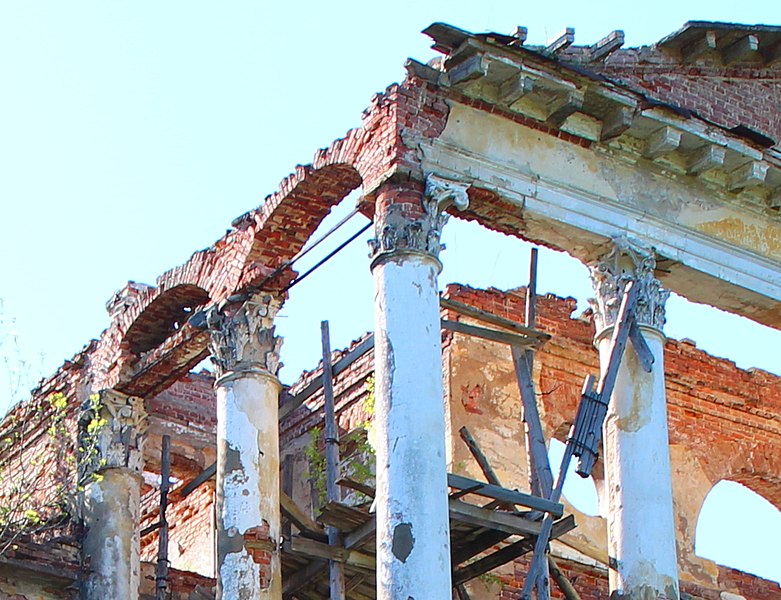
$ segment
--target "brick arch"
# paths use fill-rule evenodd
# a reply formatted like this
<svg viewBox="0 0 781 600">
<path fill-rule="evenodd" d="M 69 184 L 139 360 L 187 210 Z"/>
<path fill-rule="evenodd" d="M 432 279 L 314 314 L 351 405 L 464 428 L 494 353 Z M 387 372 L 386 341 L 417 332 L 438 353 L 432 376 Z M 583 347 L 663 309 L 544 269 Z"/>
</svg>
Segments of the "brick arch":
<svg viewBox="0 0 781 600">
<path fill-rule="evenodd" d="M 781 466 L 777 451 L 773 452 L 772 448 L 756 448 L 751 453 L 746 466 L 738 469 L 725 478 L 741 484 L 764 498 L 781 511 Z"/>
<path fill-rule="evenodd" d="M 206 303 L 209 299 L 209 292 L 194 284 L 180 284 L 162 290 L 148 304 L 128 328 L 123 339 L 133 354 L 139 355 L 156 347 L 182 326 L 196 308 Z"/>
<path fill-rule="evenodd" d="M 262 275 L 260 271 L 277 269 L 298 252 L 333 208 L 350 193 L 362 185 L 364 179 L 355 164 L 357 147 L 352 131 L 347 137 L 334 143 L 330 148 L 318 152 L 313 163 L 305 166 L 298 166 L 294 172 L 283 180 L 278 191 L 267 197 L 261 207 L 242 216 L 234 222 L 234 226 L 251 238 L 251 244 L 244 258 L 241 285 L 250 285 Z"/>
</svg>

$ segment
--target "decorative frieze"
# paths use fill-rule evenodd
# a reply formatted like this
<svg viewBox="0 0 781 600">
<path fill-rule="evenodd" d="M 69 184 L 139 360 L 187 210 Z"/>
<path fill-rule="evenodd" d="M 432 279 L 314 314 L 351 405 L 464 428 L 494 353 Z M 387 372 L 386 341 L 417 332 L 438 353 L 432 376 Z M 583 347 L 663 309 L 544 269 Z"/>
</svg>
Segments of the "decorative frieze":
<svg viewBox="0 0 781 600">
<path fill-rule="evenodd" d="M 267 293 L 258 293 L 241 305 L 228 306 L 221 309 L 213 309 L 208 313 L 207 322 L 210 332 L 210 351 L 219 377 L 231 372 L 244 371 L 261 371 L 276 376 L 279 366 L 279 355 L 283 339 L 274 336 L 274 318 L 281 306 L 281 301 L 278 296 Z"/>
<path fill-rule="evenodd" d="M 469 200 L 466 192 L 468 183 L 449 180 L 430 175 L 426 179 L 425 191 L 421 202 L 423 214 L 413 219 L 407 214 L 403 203 L 391 203 L 376 222 L 375 228 L 376 238 L 369 240 L 370 257 L 374 258 L 382 254 L 389 254 L 399 251 L 414 251 L 429 254 L 436 258 L 444 247 L 440 242 L 442 230 L 449 217 L 443 212 L 448 206 L 454 205 L 461 210 L 467 208 Z"/>
<path fill-rule="evenodd" d="M 106 389 L 90 397 L 85 404 L 80 421 L 80 471 L 83 478 L 106 469 L 117 468 L 127 468 L 139 473 L 143 470 L 143 446 L 148 425 L 147 415 L 142 398 L 127 395 L 112 389 Z"/>
<path fill-rule="evenodd" d="M 665 304 L 670 292 L 662 287 L 660 281 L 653 275 L 656 263 L 654 249 L 640 244 L 622 236 L 613 240 L 612 247 L 601 259 L 589 265 L 591 278 L 596 297 L 590 301 L 593 310 L 596 327 L 598 333 L 615 323 L 625 286 L 630 281 L 634 281 L 637 288 L 637 302 L 635 310 L 635 316 L 638 323 L 662 330 L 665 322 Z"/>
</svg>

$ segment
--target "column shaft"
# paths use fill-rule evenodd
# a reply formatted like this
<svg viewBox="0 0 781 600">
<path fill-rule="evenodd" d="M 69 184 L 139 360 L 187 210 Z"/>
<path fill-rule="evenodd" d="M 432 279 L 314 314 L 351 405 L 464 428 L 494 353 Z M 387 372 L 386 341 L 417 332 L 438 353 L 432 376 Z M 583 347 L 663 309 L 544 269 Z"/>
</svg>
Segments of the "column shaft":
<svg viewBox="0 0 781 600">
<path fill-rule="evenodd" d="M 607 518 L 611 600 L 625 599 L 650 600 L 679 598 L 664 369 L 664 304 L 669 294 L 654 276 L 655 260 L 653 250 L 619 237 L 605 257 L 590 268 L 597 297 L 593 305 L 597 334 L 595 341 L 599 350 L 602 370 L 606 370 L 610 352 L 610 339 L 624 287 L 630 279 L 638 289 L 635 318 L 654 358 L 651 373 L 644 371 L 632 345 L 628 344 L 624 353 L 605 421 L 603 444 L 608 513 Z"/>
<path fill-rule="evenodd" d="M 375 374 L 377 450 L 377 596 L 379 600 L 449 600 L 452 596 L 449 533 L 440 315 L 437 279 L 441 266 L 437 257 L 440 247 L 439 238 L 444 219 L 439 212 L 444 201 L 466 200 L 465 190 L 429 183 L 426 195 L 414 184 L 387 186 L 379 192 L 375 219 L 377 239 L 371 242 L 374 257 L 372 268 L 375 286 Z"/>
<path fill-rule="evenodd" d="M 217 398 L 217 600 L 281 600 L 281 564 L 278 545 L 280 535 L 278 406 L 280 385 L 276 377 L 280 340 L 273 335 L 273 318 L 279 307 L 278 299 L 267 294 L 257 296 L 242 305 L 209 315 L 212 356 L 217 366 L 218 378 L 215 385 Z"/>
<path fill-rule="evenodd" d="M 88 600 L 102 600 L 106 598 L 119 598 L 133 600 L 139 598 L 140 572 L 140 494 L 143 465 L 143 445 L 147 423 L 142 399 L 125 395 L 112 390 L 105 390 L 87 402 L 81 418 L 80 445 L 82 452 L 80 467 L 80 479 L 84 487 L 83 504 L 86 533 L 82 543 L 82 551 L 87 570 L 83 595 Z"/>
</svg>

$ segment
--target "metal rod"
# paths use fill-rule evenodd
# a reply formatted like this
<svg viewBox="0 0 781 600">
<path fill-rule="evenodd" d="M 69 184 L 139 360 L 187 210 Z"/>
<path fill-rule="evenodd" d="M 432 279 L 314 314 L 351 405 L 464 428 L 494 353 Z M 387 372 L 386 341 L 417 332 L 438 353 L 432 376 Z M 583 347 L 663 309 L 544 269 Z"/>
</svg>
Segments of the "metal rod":
<svg viewBox="0 0 781 600">
<path fill-rule="evenodd" d="M 291 282 L 283 291 L 287 291 L 299 283 L 348 245 L 372 226 L 373 222 L 369 222 L 363 227 L 319 261 L 311 268 Z"/>
<path fill-rule="evenodd" d="M 335 412 L 335 402 L 333 388 L 329 325 L 328 321 L 321 321 L 322 354 L 323 366 L 324 423 L 326 466 L 326 489 L 328 502 L 337 502 L 339 498 L 339 489 L 337 485 L 339 462 L 339 435 Z M 344 567 L 343 563 L 330 559 L 329 564 L 330 578 L 330 600 L 345 600 L 345 588 Z M 342 537 L 340 531 L 336 527 L 329 525 L 327 531 L 329 546 L 342 547 Z"/>
<path fill-rule="evenodd" d="M 170 435 L 162 435 L 161 469 L 159 530 L 158 535 L 159 539 L 156 578 L 156 600 L 166 600 L 168 596 L 168 571 L 169 567 L 168 556 L 168 539 L 169 529 L 166 514 L 170 484 Z"/>
<path fill-rule="evenodd" d="M 258 289 L 263 289 L 265 285 L 271 281 L 288 268 L 315 248 L 346 223 L 360 211 L 357 206 L 347 215 L 320 237 L 309 245 L 298 252 L 290 259 L 277 268 L 258 285 Z"/>
</svg>

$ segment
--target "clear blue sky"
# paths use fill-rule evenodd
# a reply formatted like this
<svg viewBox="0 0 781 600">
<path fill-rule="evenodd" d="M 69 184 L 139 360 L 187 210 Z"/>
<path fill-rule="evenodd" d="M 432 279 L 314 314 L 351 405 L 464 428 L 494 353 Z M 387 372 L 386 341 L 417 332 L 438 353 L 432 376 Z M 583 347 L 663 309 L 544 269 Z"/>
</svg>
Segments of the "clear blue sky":
<svg viewBox="0 0 781 600">
<path fill-rule="evenodd" d="M 529 27 L 529 43 L 541 43 L 568 25 L 576 28 L 576 43 L 591 44 L 614 29 L 624 29 L 628 46 L 652 43 L 692 19 L 781 25 L 781 3 L 760 1 L 561 2 L 395 2 L 385 3 L 142 1 L 46 1 L 0 2 L 0 203 L 0 298 L 3 302 L 0 347 L 7 355 L 14 333 L 27 366 L 22 374 L 33 380 L 53 370 L 108 325 L 104 302 L 129 279 L 147 283 L 221 236 L 236 216 L 258 205 L 298 163 L 308 163 L 316 150 L 356 126 L 372 94 L 401 79 L 406 56 L 425 61 L 433 56 L 428 39 L 418 32 L 433 21 L 444 21 L 469 30 L 511 32 L 517 24 Z M 289 382 L 317 360 L 320 319 L 331 319 L 335 347 L 372 327 L 371 287 L 365 245 L 358 241 L 329 266 L 295 290 L 279 322 L 286 339 L 283 378 Z M 779 333 L 673 298 L 669 304 L 668 335 L 692 338 L 712 353 L 779 373 Z M 443 280 L 504 288 L 525 284 L 527 247 L 455 220 L 446 227 Z M 546 251 L 541 257 L 540 290 L 576 296 L 582 303 L 590 293 L 583 266 Z M 7 400 L 0 396 L 0 413 Z"/>
</svg>

